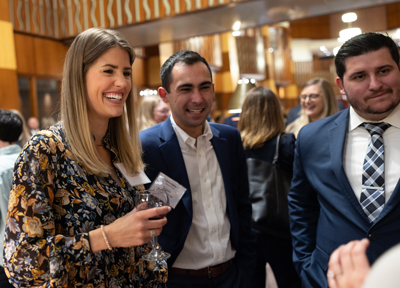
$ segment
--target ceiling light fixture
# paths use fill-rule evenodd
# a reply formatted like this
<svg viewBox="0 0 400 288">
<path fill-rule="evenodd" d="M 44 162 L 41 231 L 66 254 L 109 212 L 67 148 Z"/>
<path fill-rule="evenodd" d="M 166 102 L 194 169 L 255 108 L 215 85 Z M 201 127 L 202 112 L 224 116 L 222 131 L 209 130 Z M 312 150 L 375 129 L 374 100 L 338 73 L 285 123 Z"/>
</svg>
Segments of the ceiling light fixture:
<svg viewBox="0 0 400 288">
<path fill-rule="evenodd" d="M 241 35 L 240 29 L 241 25 L 241 22 L 239 21 L 237 21 L 233 24 L 232 28 L 233 30 L 232 34 L 235 38 L 236 37 Z"/>
<path fill-rule="evenodd" d="M 342 20 L 344 23 L 348 23 L 348 28 L 344 29 L 339 32 L 339 37 L 337 40 L 340 42 L 344 42 L 355 36 L 356 36 L 362 33 L 361 29 L 357 27 L 352 27 L 351 23 L 357 20 L 357 14 L 353 12 L 349 12 L 342 15 Z"/>
<path fill-rule="evenodd" d="M 232 28 L 235 32 L 236 31 L 240 30 L 241 24 L 241 22 L 240 21 L 236 21 L 233 25 Z"/>
<path fill-rule="evenodd" d="M 342 16 L 342 21 L 345 23 L 349 23 L 353 22 L 357 20 L 357 14 L 353 12 L 348 13 L 344 14 Z"/>
<path fill-rule="evenodd" d="M 355 36 L 356 36 L 362 33 L 360 28 L 356 27 L 352 27 L 354 28 L 348 28 L 344 29 L 339 32 L 339 36 L 338 41 L 340 42 L 344 42 Z"/>
</svg>

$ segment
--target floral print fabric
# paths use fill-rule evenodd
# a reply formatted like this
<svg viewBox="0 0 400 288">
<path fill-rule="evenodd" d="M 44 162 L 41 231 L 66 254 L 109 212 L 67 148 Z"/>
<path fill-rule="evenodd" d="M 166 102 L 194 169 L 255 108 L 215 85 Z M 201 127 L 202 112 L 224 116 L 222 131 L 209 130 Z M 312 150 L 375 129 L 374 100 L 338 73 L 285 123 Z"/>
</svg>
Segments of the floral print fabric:
<svg viewBox="0 0 400 288">
<path fill-rule="evenodd" d="M 105 250 L 93 254 L 90 249 L 88 232 L 103 225 L 108 225 L 131 211 L 134 207 L 135 189 L 143 189 L 143 187 L 132 188 L 117 168 L 116 172 L 122 184 L 120 187 L 110 176 L 104 178 L 86 173 L 84 167 L 79 164 L 67 146 L 61 123 L 47 130 L 42 131 L 35 135 L 24 148 L 17 160 L 13 177 L 13 184 L 9 202 L 4 250 L 4 269 L 11 283 L 18 287 L 165 287 L 167 276 L 166 262 L 157 263 L 144 261 L 140 256 L 150 250 L 146 245 L 128 248 L 113 248 L 113 251 Z M 103 145 L 112 152 L 112 163 L 118 163 L 117 156 L 109 145 L 107 134 L 103 141 Z"/>
</svg>

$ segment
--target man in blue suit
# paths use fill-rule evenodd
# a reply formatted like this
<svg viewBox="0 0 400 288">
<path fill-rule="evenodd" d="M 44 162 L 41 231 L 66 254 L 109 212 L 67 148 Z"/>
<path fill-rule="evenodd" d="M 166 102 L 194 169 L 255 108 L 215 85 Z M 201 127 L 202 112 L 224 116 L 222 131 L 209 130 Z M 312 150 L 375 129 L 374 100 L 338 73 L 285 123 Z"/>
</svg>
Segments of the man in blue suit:
<svg viewBox="0 0 400 288">
<path fill-rule="evenodd" d="M 251 209 L 246 162 L 240 135 L 237 129 L 224 125 L 209 123 L 205 120 L 209 114 L 214 96 L 214 89 L 210 67 L 204 58 L 195 52 L 186 50 L 175 53 L 163 65 L 160 72 L 162 85 L 158 90 L 160 96 L 163 101 L 170 104 L 171 116 L 164 122 L 156 125 L 140 133 L 143 150 L 143 160 L 146 165 L 146 173 L 152 181 L 161 171 L 182 185 L 187 189 L 177 206 L 167 215 L 168 221 L 159 238 L 159 244 L 172 255 L 168 260 L 169 274 L 168 287 L 250 287 L 252 270 L 255 257 L 252 245 L 253 241 L 250 233 Z"/>
<path fill-rule="evenodd" d="M 295 151 L 294 172 L 289 198 L 289 210 L 294 251 L 293 255 L 295 265 L 305 287 L 327 287 L 327 269 L 330 254 L 339 246 L 355 239 L 369 238 L 371 244 L 366 253 L 371 264 L 385 251 L 400 241 L 400 187 L 399 183 L 400 169 L 400 152 L 398 144 L 400 137 L 400 77 L 398 48 L 391 38 L 379 33 L 366 33 L 348 40 L 341 48 L 335 58 L 336 69 L 338 77 L 336 81 L 341 93 L 346 96 L 351 107 L 332 116 L 306 125 L 298 134 Z M 382 133 L 379 152 L 384 151 L 384 166 L 376 166 L 374 160 L 365 165 L 367 147 L 371 147 L 371 136 L 363 124 L 376 125 L 378 121 L 383 123 L 378 124 L 389 127 Z M 375 172 L 367 177 L 382 177 L 383 186 L 372 187 L 364 182 L 367 167 L 373 167 Z M 373 194 L 367 197 L 365 191 L 380 191 L 381 204 L 371 200 Z M 375 205 L 373 218 L 368 209 Z M 336 276 L 330 271 L 329 277 Z M 366 206 L 367 201 L 373 205 Z"/>
</svg>

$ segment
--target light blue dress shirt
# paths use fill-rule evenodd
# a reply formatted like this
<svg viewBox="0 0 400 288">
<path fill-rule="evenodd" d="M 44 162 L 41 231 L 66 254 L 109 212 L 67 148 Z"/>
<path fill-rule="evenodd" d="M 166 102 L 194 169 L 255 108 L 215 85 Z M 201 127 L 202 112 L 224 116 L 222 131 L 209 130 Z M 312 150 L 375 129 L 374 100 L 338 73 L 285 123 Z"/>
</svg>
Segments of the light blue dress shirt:
<svg viewBox="0 0 400 288">
<path fill-rule="evenodd" d="M 14 145 L 7 146 L 0 149 L 0 246 L 0 266 L 3 266 L 3 249 L 5 228 L 8 206 L 9 196 L 12 184 L 13 176 L 14 165 L 19 154 L 21 150 L 20 146 L 16 144 L 12 144 Z"/>
</svg>

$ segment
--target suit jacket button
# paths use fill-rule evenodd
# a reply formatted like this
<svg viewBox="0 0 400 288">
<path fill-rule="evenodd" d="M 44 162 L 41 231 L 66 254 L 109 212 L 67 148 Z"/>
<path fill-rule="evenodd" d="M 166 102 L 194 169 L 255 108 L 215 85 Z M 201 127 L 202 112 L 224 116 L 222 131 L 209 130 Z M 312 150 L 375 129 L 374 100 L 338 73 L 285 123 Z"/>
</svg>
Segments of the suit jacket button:
<svg viewBox="0 0 400 288">
<path fill-rule="evenodd" d="M 375 234 L 370 233 L 369 235 L 368 233 L 368 239 L 372 241 L 375 240 L 376 240 L 376 238 Z"/>
</svg>

